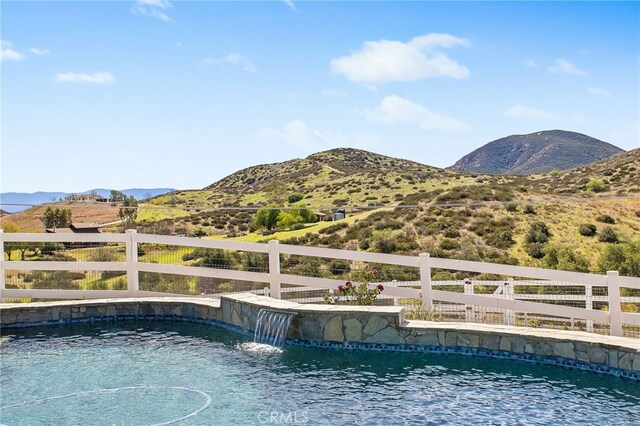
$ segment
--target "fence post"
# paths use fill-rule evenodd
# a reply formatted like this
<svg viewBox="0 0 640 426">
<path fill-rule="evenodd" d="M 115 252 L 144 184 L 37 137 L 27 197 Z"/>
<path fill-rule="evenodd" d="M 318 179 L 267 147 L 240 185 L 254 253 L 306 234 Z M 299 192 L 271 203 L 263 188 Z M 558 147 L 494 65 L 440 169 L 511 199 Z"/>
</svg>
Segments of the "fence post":
<svg viewBox="0 0 640 426">
<path fill-rule="evenodd" d="M 585 307 L 588 311 L 593 309 L 593 289 L 592 285 L 586 283 L 585 288 Z M 593 332 L 593 320 L 586 320 L 586 328 L 587 332 Z"/>
<path fill-rule="evenodd" d="M 399 297 L 395 296 L 393 296 L 393 304 L 394 306 L 398 306 L 399 304 Z M 392 280 L 392 286 L 397 288 L 398 287 L 397 280 Z"/>
<path fill-rule="evenodd" d="M 619 275 L 618 271 L 607 271 L 607 281 L 609 305 L 610 323 L 610 336 L 623 336 L 621 312 L 621 308 L 620 287 L 618 279 Z"/>
<path fill-rule="evenodd" d="M 139 293 L 139 275 L 137 266 L 138 258 L 138 252 L 137 239 L 136 237 L 137 231 L 133 229 L 125 230 L 126 240 L 126 252 L 127 274 L 127 288 L 129 297 L 136 297 Z"/>
<path fill-rule="evenodd" d="M 470 305 L 466 304 L 465 307 L 465 322 L 474 322 L 475 318 L 475 305 Z M 469 278 L 465 278 L 464 283 L 464 294 L 474 294 L 474 287 L 472 282 Z"/>
<path fill-rule="evenodd" d="M 512 300 L 514 299 L 514 283 L 513 278 L 509 278 L 505 284 L 505 295 L 507 299 Z M 506 324 L 511 326 L 515 325 L 514 322 L 514 310 L 506 310 L 505 314 L 506 318 Z"/>
<path fill-rule="evenodd" d="M 430 257 L 428 253 L 422 253 L 419 255 L 419 259 L 420 277 L 421 287 L 422 307 L 427 310 L 432 308 L 432 295 L 431 276 Z"/>
<path fill-rule="evenodd" d="M 2 292 L 3 293 L 5 289 L 5 280 L 4 257 L 4 244 L 3 231 L 4 230 L 0 229 L 0 303 L 1 303 L 3 296 Z"/>
<path fill-rule="evenodd" d="M 270 297 L 277 299 L 281 299 L 280 282 L 280 263 L 279 240 L 270 240 L 268 244 L 269 262 L 269 272 L 270 292 L 269 290 Z"/>
</svg>

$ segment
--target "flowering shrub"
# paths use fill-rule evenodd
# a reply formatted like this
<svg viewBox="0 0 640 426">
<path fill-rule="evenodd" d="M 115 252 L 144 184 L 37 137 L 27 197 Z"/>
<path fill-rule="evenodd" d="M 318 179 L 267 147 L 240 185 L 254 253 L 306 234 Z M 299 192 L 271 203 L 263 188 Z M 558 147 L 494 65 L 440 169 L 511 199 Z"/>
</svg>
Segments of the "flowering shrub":
<svg viewBox="0 0 640 426">
<path fill-rule="evenodd" d="M 348 304 L 365 305 L 372 305 L 378 296 L 384 289 L 383 285 L 379 284 L 374 288 L 369 288 L 369 283 L 378 277 L 379 271 L 374 268 L 370 269 L 367 265 L 363 270 L 357 272 L 352 275 L 354 280 L 357 281 L 355 284 L 350 281 L 346 281 L 344 285 L 339 285 L 336 293 L 324 295 L 324 299 L 326 303 L 333 304 L 344 302 Z"/>
</svg>

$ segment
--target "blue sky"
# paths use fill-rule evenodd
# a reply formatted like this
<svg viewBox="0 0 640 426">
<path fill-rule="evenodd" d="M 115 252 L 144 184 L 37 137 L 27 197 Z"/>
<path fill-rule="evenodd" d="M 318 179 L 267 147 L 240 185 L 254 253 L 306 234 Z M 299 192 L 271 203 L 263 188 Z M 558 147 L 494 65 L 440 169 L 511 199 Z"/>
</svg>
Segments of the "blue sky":
<svg viewBox="0 0 640 426">
<path fill-rule="evenodd" d="M 636 2 L 532 2 L 228 2 L 146 0 L 99 2 L 1 2 L 2 61 L 1 66 L 2 171 L 0 191 L 79 191 L 97 187 L 115 188 L 150 187 L 201 188 L 243 167 L 281 161 L 336 147 L 352 146 L 445 168 L 480 145 L 504 136 L 550 129 L 565 129 L 584 133 L 629 150 L 640 146 L 640 4 Z"/>
</svg>

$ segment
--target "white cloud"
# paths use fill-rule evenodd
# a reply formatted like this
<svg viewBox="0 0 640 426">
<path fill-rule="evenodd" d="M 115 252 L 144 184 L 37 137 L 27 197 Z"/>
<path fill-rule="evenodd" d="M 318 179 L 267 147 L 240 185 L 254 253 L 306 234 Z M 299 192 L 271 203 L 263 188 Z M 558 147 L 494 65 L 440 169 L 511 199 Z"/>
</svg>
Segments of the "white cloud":
<svg viewBox="0 0 640 426">
<path fill-rule="evenodd" d="M 599 96 L 607 98 L 612 96 L 612 93 L 608 90 L 600 88 L 592 87 L 587 87 L 587 92 L 592 95 Z"/>
<path fill-rule="evenodd" d="M 70 73 L 60 73 L 56 75 L 56 81 L 65 83 L 72 82 L 92 83 L 99 84 L 109 83 L 114 81 L 115 77 L 111 73 L 107 72 L 98 72 L 93 74 L 77 73 Z"/>
<path fill-rule="evenodd" d="M 364 148 L 370 145 L 373 139 L 369 136 L 358 135 L 354 137 L 350 137 L 345 135 L 340 132 L 326 131 L 321 131 L 311 128 L 305 121 L 299 120 L 295 120 L 286 124 L 282 130 L 275 129 L 268 127 L 260 130 L 255 134 L 258 138 L 269 141 L 284 142 L 296 149 L 308 152 L 318 151 L 338 147 L 357 147 Z"/>
<path fill-rule="evenodd" d="M 297 11 L 297 9 L 293 1 L 291 0 L 283 0 L 284 3 L 288 6 L 294 11 Z"/>
<path fill-rule="evenodd" d="M 51 52 L 48 50 L 44 49 L 30 48 L 29 51 L 33 54 L 39 56 L 41 56 L 49 54 Z"/>
<path fill-rule="evenodd" d="M 547 71 L 554 73 L 560 73 L 576 75 L 581 76 L 586 75 L 586 72 L 578 68 L 568 61 L 562 58 L 558 58 L 553 66 L 549 67 Z"/>
<path fill-rule="evenodd" d="M 22 60 L 26 58 L 26 56 L 15 50 L 13 45 L 10 41 L 2 40 L 0 43 L 0 60 L 4 62 L 5 61 L 18 61 Z"/>
<path fill-rule="evenodd" d="M 470 127 L 466 122 L 451 118 L 443 114 L 433 112 L 421 105 L 412 102 L 396 95 L 392 95 L 384 98 L 379 106 L 375 108 L 362 110 L 361 113 L 367 120 L 378 123 L 390 124 L 397 123 L 404 123 L 413 124 L 430 131 L 437 131 L 447 133 L 459 133 L 469 131 Z"/>
<path fill-rule="evenodd" d="M 131 10 L 132 13 L 141 15 L 148 16 L 167 22 L 171 22 L 173 21 L 165 12 L 173 6 L 169 1 L 165 0 L 137 0 Z"/>
<path fill-rule="evenodd" d="M 211 59 L 206 57 L 203 61 L 203 64 L 209 66 L 223 64 L 228 64 L 236 66 L 247 72 L 254 73 L 258 73 L 257 67 L 250 61 L 242 55 L 234 53 L 221 58 Z"/>
<path fill-rule="evenodd" d="M 449 48 L 457 46 L 469 47 L 469 42 L 465 39 L 460 38 L 447 34 L 437 34 L 433 33 L 414 38 L 406 43 L 398 41 L 383 40 L 375 41 L 366 41 L 361 49 L 347 56 L 340 57 L 331 61 L 330 66 L 334 73 L 342 74 L 351 81 L 365 85 L 382 84 L 396 81 L 409 82 L 431 77 L 447 77 L 460 79 L 469 77 L 469 70 L 440 52 L 437 48 Z"/>
<path fill-rule="evenodd" d="M 525 59 L 524 62 L 525 66 L 532 68 L 537 68 L 538 66 L 537 62 L 535 60 L 528 58 L 529 59 Z"/>
</svg>

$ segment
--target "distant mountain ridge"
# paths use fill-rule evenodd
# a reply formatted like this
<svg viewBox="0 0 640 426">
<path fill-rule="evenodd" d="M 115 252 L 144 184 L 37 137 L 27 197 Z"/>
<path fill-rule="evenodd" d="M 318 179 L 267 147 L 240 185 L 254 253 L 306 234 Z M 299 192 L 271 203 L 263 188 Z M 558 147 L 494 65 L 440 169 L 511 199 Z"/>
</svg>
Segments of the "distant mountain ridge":
<svg viewBox="0 0 640 426">
<path fill-rule="evenodd" d="M 478 173 L 524 175 L 548 172 L 554 170 L 565 170 L 578 167 L 608 158 L 624 151 L 616 146 L 580 133 L 561 130 L 551 130 L 522 135 L 511 135 L 488 143 L 461 158 L 449 169 L 459 171 Z"/>
<path fill-rule="evenodd" d="M 45 192 L 41 191 L 32 193 L 26 193 L 14 192 L 0 193 L 0 205 L 5 212 L 12 213 L 16 213 L 26 210 L 32 206 L 54 201 L 57 201 L 73 194 L 86 194 L 95 192 L 99 195 L 106 197 L 110 195 L 110 189 L 99 188 L 76 193 L 56 192 Z M 153 197 L 174 191 L 174 189 L 168 188 L 131 188 L 120 191 L 129 196 L 133 196 L 138 200 L 148 197 Z M 25 206 L 16 206 L 11 204 L 25 204 Z"/>
</svg>

